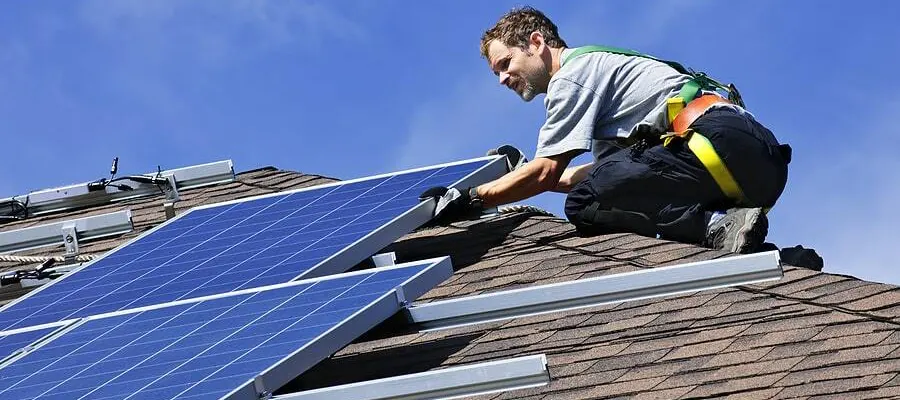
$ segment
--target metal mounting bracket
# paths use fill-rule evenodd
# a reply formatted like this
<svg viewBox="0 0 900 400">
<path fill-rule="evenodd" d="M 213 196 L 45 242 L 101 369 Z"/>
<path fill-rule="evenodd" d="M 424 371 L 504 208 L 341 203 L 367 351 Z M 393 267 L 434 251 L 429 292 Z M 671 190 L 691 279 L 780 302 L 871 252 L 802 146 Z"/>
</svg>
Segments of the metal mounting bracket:
<svg viewBox="0 0 900 400">
<path fill-rule="evenodd" d="M 65 255 L 67 258 L 76 256 L 79 252 L 78 237 L 75 223 L 68 223 L 61 226 L 61 231 L 66 251 Z"/>
<path fill-rule="evenodd" d="M 263 380 L 262 376 L 259 375 L 254 378 L 253 384 L 254 382 L 254 389 L 258 395 L 258 400 L 267 400 L 272 399 L 272 392 L 266 389 Z"/>
<path fill-rule="evenodd" d="M 180 201 L 180 196 L 178 191 L 176 179 L 174 174 L 165 176 L 168 183 L 163 189 L 165 193 L 166 197 L 166 202 L 174 203 L 175 202 Z"/>
<path fill-rule="evenodd" d="M 377 254 L 371 257 L 373 262 L 376 267 L 394 266 L 396 261 L 396 253 L 392 252 Z"/>
</svg>

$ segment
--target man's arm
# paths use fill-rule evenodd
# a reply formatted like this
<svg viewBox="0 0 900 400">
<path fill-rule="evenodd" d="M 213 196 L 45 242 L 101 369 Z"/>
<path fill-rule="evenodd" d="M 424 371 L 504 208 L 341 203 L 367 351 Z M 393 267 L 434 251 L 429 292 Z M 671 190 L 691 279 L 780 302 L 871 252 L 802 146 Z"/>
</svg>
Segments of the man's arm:
<svg viewBox="0 0 900 400">
<path fill-rule="evenodd" d="M 561 193 L 567 193 L 578 183 L 585 179 L 592 169 L 593 163 L 567 168 L 563 173 L 553 191 Z"/>
<path fill-rule="evenodd" d="M 494 206 L 519 201 L 536 195 L 557 188 L 563 175 L 572 159 L 583 151 L 576 150 L 549 157 L 538 157 L 519 168 L 491 182 L 478 186 L 477 192 L 483 200 L 485 206 Z"/>
</svg>

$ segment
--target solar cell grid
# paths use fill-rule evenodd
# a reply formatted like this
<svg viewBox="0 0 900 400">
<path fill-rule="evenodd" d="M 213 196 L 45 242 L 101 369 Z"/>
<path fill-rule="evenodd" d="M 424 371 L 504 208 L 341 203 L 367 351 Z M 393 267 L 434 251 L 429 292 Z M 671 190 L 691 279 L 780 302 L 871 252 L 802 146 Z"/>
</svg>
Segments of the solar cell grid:
<svg viewBox="0 0 900 400">
<path fill-rule="evenodd" d="M 101 399 L 218 398 L 252 384 L 253 378 L 287 358 L 309 367 L 392 314 L 401 306 L 392 290 L 402 286 L 408 298 L 415 298 L 451 274 L 448 258 L 444 258 L 308 281 L 187 301 L 137 312 L 118 313 L 89 319 L 0 370 L 0 398 Z M 291 368 L 291 375 L 304 372 Z"/>
<path fill-rule="evenodd" d="M 401 226 L 395 219 L 418 205 L 418 194 L 428 187 L 439 185 L 448 186 L 463 179 L 471 179 L 474 171 L 484 174 L 499 164 L 494 157 L 409 172 L 205 207 L 193 210 L 88 266 L 0 311 L 0 328 L 9 329 L 224 292 L 285 282 L 312 272 L 324 274 L 337 272 L 324 267 L 329 263 L 347 268 L 426 220 L 427 216 L 391 237 L 380 237 L 371 233 L 391 221 Z M 358 257 L 347 249 L 364 237 L 373 244 Z M 338 262 L 338 255 L 347 258 Z"/>
</svg>

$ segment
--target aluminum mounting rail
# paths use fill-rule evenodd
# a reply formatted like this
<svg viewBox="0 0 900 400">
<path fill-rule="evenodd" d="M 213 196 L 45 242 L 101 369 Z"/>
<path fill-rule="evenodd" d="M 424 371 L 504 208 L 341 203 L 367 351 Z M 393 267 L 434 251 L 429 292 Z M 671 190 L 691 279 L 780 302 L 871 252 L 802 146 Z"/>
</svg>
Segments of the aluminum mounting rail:
<svg viewBox="0 0 900 400">
<path fill-rule="evenodd" d="M 91 216 L 73 220 L 56 222 L 15 230 L 0 232 L 0 253 L 5 253 L 52 245 L 65 244 L 67 248 L 67 253 L 77 253 L 78 242 L 88 240 L 125 233 L 133 231 L 132 215 L 130 209 L 116 212 Z"/>
<path fill-rule="evenodd" d="M 780 279 L 783 275 L 778 251 L 766 252 L 672 266 L 661 267 L 567 282 L 557 283 L 409 306 L 406 310 L 408 321 L 419 325 L 423 330 L 433 330 L 580 308 L 610 303 L 622 302 Z"/>
<path fill-rule="evenodd" d="M 356 383 L 323 388 L 276 396 L 273 400 L 325 400 L 342 399 L 365 400 L 413 400 L 457 398 L 546 385 L 550 379 L 545 355 L 540 354 L 496 361 L 486 362 Z"/>
<path fill-rule="evenodd" d="M 68 209 L 86 207 L 134 198 L 158 194 L 162 191 L 168 197 L 177 198 L 177 191 L 197 187 L 234 181 L 233 164 L 231 160 L 225 160 L 210 163 L 144 174 L 137 176 L 147 178 L 158 177 L 167 180 L 167 185 L 159 185 L 151 183 L 133 181 L 125 179 L 113 185 L 107 185 L 103 187 L 92 187 L 89 182 L 32 192 L 26 195 L 16 196 L 8 200 L 15 200 L 27 205 L 29 215 L 39 215 Z M 129 186 L 124 188 L 120 183 Z"/>
</svg>

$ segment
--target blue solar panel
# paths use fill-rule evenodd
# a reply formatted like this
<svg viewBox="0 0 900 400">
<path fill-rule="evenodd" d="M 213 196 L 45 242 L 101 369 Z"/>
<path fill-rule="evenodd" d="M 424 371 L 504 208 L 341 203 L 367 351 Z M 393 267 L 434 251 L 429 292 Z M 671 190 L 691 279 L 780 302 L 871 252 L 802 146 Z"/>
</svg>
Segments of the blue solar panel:
<svg viewBox="0 0 900 400">
<path fill-rule="evenodd" d="M 221 398 L 233 392 L 256 397 L 253 382 L 257 376 L 274 390 L 316 363 L 399 310 L 402 305 L 394 290 L 399 287 L 407 299 L 414 299 L 452 274 L 449 258 L 437 259 L 293 283 L 188 301 L 142 311 L 138 310 L 95 317 L 58 336 L 0 370 L 0 398 L 83 399 L 196 399 Z"/>
<path fill-rule="evenodd" d="M 439 185 L 471 185 L 495 178 L 502 167 L 502 158 L 484 158 L 463 162 L 232 202 L 194 209 L 87 266 L 0 310 L 0 328 L 5 330 L 249 288 L 281 283 L 296 279 L 342 272 L 428 220 L 430 211 L 420 205 L 417 197 L 424 189 Z"/>
<path fill-rule="evenodd" d="M 23 348 L 30 345 L 46 335 L 58 328 L 56 326 L 51 328 L 38 329 L 27 331 L 8 334 L 0 336 L 0 362 Z"/>
</svg>

